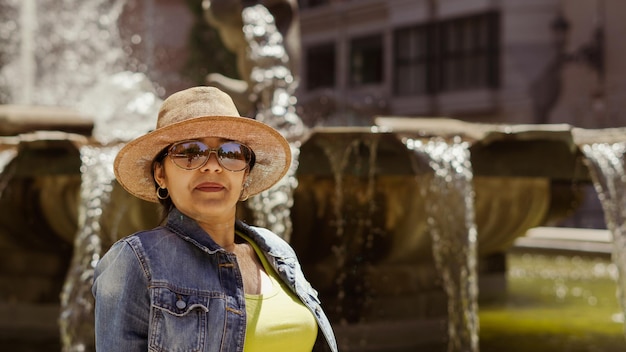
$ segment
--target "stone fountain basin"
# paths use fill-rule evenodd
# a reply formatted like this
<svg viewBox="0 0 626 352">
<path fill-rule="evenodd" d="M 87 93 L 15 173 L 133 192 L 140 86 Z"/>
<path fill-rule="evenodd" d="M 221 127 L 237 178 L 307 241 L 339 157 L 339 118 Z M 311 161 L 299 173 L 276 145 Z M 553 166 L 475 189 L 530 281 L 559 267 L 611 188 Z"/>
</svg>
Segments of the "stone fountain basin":
<svg viewBox="0 0 626 352">
<path fill-rule="evenodd" d="M 375 127 L 339 127 L 314 129 L 312 134 L 302 146 L 297 175 L 299 185 L 296 195 L 307 199 L 307 204 L 327 211 L 333 208 L 332 201 L 335 197 L 335 172 L 325 152 L 325 145 L 333 145 L 340 141 L 345 145 L 352 141 L 363 146 L 350 156 L 347 169 L 339 175 L 350 180 L 343 185 L 353 186 L 360 182 L 363 191 L 372 177 L 376 186 L 376 196 L 383 198 L 387 208 L 380 210 L 386 229 L 397 228 L 413 234 L 416 241 L 429 241 L 428 237 L 419 232 L 421 219 L 419 188 L 420 170 L 416 171 L 409 152 L 400 139 L 404 138 L 427 138 L 435 136 L 450 140 L 458 136 L 469 143 L 474 177 L 476 219 L 479 235 L 479 253 L 486 255 L 507 250 L 514 240 L 532 227 L 549 224 L 567 215 L 581 198 L 572 183 L 590 183 L 588 171 L 583 162 L 584 157 L 572 139 L 572 127 L 568 125 L 523 125 L 513 126 L 476 124 L 447 119 L 379 118 Z M 366 144 L 377 139 L 375 166 L 370 165 L 371 151 Z M 403 242 L 404 251 L 414 252 Z M 296 226 L 305 220 L 295 219 Z M 419 246 L 423 250 L 430 250 L 428 246 Z"/>
<path fill-rule="evenodd" d="M 349 324 L 367 322 L 372 329 L 395 326 L 389 322 L 401 322 L 405 330 L 392 328 L 396 341 L 414 341 L 414 331 L 424 331 L 423 340 L 440 340 L 446 333 L 441 322 L 447 316 L 445 296 L 432 258 L 431 239 L 426 230 L 425 201 L 420 195 L 420 178 L 427 174 L 413 170 L 409 152 L 400 139 L 407 137 L 459 139 L 470 143 L 477 230 L 481 297 L 506 290 L 504 254 L 515 240 L 531 228 L 548 224 L 567 215 L 582 197 L 571 184 L 591 182 L 581 154 L 574 142 L 570 125 L 484 125 L 444 119 L 379 118 L 375 127 L 316 128 L 302 145 L 297 172 L 298 186 L 294 193 L 292 243 L 299 255 L 306 273 L 318 290 L 332 320 Z M 61 285 L 77 227 L 80 184 L 80 145 L 95 143 L 90 139 L 91 124 L 71 113 L 64 120 L 62 112 L 53 109 L 52 117 L 46 117 L 46 109 L 11 109 L 4 106 L 0 111 L 0 120 L 9 121 L 0 130 L 2 148 L 15 148 L 19 151 L 2 176 L 5 191 L 0 198 L 0 250 L 20 254 L 6 257 L 0 267 L 0 272 L 11 277 L 25 256 L 36 262 L 46 251 L 46 273 L 33 273 L 37 283 L 24 272 L 19 280 L 30 280 L 28 285 L 15 284 L 14 279 L 1 287 L 9 298 L 36 304 L 43 297 L 52 302 Z M 154 226 L 158 223 L 156 206 L 134 198 L 116 186 L 111 199 L 111 208 L 123 204 L 129 208 L 127 219 L 111 219 L 104 210 L 102 229 L 105 244 L 139 229 Z M 323 149 L 338 141 L 360 144 L 349 157 L 346 169 L 337 175 Z M 349 331 L 338 327 L 346 345 L 368 338 L 368 344 L 377 344 L 367 330 Z M 344 228 L 340 235 L 337 230 L 339 218 Z M 338 268 L 337 248 L 343 257 Z M 376 139 L 376 148 L 367 147 Z M 350 273 L 338 280 L 341 272 Z M 240 216 L 248 218 L 243 208 Z M 339 176 L 342 187 L 336 187 Z M 54 258 L 57 251 L 63 258 Z"/>
<path fill-rule="evenodd" d="M 377 159 L 379 163 L 384 163 L 383 172 L 399 174 L 415 174 L 406 155 L 406 148 L 399 140 L 404 137 L 441 137 L 450 141 L 456 136 L 470 143 L 471 159 L 474 175 L 481 176 L 510 177 L 538 177 L 556 180 L 572 180 L 589 181 L 589 175 L 582 161 L 583 156 L 574 139 L 574 135 L 581 135 L 585 130 L 566 124 L 538 125 L 513 125 L 473 123 L 444 118 L 424 118 L 380 117 L 375 119 L 376 126 L 368 127 L 332 127 L 314 128 L 311 136 L 303 145 L 301 154 L 306 154 L 307 148 L 325 138 L 353 138 L 374 134 L 382 135 L 379 153 L 385 157 Z M 299 173 L 329 172 L 330 167 L 319 167 L 317 163 L 302 161 L 299 167 Z M 607 139 L 606 133 L 587 130 L 588 139 L 595 138 L 601 142 Z"/>
<path fill-rule="evenodd" d="M 0 105 L 0 136 L 13 136 L 30 133 L 37 131 L 60 131 L 85 136 L 91 134 L 93 127 L 93 120 L 88 116 L 83 115 L 69 108 L 49 106 L 9 105 Z"/>
<path fill-rule="evenodd" d="M 506 251 L 516 238 L 523 235 L 530 228 L 548 224 L 567 215 L 581 198 L 572 183 L 591 182 L 582 154 L 574 142 L 570 125 L 487 125 L 440 118 L 432 119 L 387 117 L 376 119 L 377 126 L 316 128 L 302 145 L 297 176 L 299 183 L 292 212 L 295 244 L 313 239 L 323 247 L 320 232 L 332 236 L 335 232 L 333 222 L 335 217 L 333 200 L 336 196 L 335 175 L 322 146 L 341 140 L 366 144 L 367 140 L 377 139 L 375 165 L 370 167 L 370 150 L 364 147 L 352 156 L 342 176 L 352 188 L 352 194 L 345 195 L 345 203 L 354 202 L 359 205 L 346 210 L 343 215 L 352 221 L 363 215 L 364 207 L 371 201 L 379 203 L 375 219 L 390 237 L 385 240 L 398 247 L 384 256 L 391 261 L 413 261 L 429 257 L 430 237 L 425 235 L 419 193 L 419 176 L 412 166 L 409 153 L 400 138 L 437 136 L 451 140 L 456 136 L 469 143 L 474 177 L 476 220 L 479 236 L 479 254 L 485 256 Z M 70 243 L 76 231 L 76 209 L 80 178 L 79 145 L 93 142 L 89 140 L 90 121 L 70 110 L 40 107 L 0 106 L 0 132 L 2 144 L 18 146 L 18 155 L 8 167 L 11 175 L 7 185 L 17 182 L 31 182 L 39 194 L 43 208 L 36 215 L 44 216 L 57 236 Z M 138 202 L 141 210 L 148 208 L 149 216 L 137 215 L 127 228 L 120 228 L 114 233 L 123 234 L 132 231 L 146 219 L 152 225 L 153 209 Z M 363 199 L 362 191 L 373 172 L 377 199 Z M 127 197 L 126 192 L 117 191 L 115 197 Z M 409 243 L 398 240 L 397 236 L 410 238 Z M 4 220 L 14 223 L 15 217 Z M 67 204 L 58 205 L 58 199 Z"/>
</svg>

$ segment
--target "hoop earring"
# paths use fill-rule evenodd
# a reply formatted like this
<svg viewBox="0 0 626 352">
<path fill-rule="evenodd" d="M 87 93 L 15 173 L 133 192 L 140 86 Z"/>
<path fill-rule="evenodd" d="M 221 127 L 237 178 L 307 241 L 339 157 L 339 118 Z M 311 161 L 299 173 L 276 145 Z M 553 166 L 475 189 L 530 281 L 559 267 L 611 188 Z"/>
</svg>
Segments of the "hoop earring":
<svg viewBox="0 0 626 352">
<path fill-rule="evenodd" d="M 169 198 L 169 193 L 167 189 L 168 188 L 163 188 L 159 186 L 156 191 L 156 195 L 158 199 L 164 200 L 168 198 Z M 164 192 L 166 193 L 163 193 Z"/>
</svg>

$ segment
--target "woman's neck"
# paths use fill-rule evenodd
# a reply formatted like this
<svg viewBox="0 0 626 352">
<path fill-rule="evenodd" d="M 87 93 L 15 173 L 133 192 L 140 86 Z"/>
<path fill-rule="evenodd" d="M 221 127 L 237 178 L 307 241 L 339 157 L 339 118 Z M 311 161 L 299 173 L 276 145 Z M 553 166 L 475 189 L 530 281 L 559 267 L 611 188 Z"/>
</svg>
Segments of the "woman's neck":
<svg viewBox="0 0 626 352">
<path fill-rule="evenodd" d="M 234 217 L 231 221 L 219 222 L 202 222 L 198 221 L 199 226 L 219 245 L 224 248 L 228 250 L 229 247 L 233 247 L 235 240 L 235 220 Z"/>
</svg>

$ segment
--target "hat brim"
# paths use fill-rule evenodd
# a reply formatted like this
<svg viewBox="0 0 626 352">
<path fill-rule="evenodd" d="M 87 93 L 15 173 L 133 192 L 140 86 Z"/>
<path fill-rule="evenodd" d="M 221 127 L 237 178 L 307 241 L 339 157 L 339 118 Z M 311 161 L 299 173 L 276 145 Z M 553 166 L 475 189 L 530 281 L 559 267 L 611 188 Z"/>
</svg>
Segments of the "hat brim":
<svg viewBox="0 0 626 352">
<path fill-rule="evenodd" d="M 194 118 L 171 124 L 148 133 L 129 142 L 119 151 L 114 162 L 114 170 L 118 183 L 130 193 L 139 198 L 152 202 L 158 202 L 152 171 L 152 164 L 154 159 L 164 148 L 178 141 L 208 137 L 214 137 L 237 141 L 248 145 L 255 154 L 256 161 L 249 175 L 249 180 L 246 194 L 252 196 L 270 188 L 286 174 L 291 164 L 291 150 L 288 142 L 278 131 L 263 123 L 246 117 L 220 116 L 206 116 Z"/>
</svg>

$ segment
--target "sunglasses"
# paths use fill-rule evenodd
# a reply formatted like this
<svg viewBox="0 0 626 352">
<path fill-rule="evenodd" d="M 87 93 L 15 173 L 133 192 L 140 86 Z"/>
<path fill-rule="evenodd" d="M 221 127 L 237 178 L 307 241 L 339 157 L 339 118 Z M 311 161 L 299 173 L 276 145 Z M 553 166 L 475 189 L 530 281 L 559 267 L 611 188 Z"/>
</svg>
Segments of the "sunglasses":
<svg viewBox="0 0 626 352">
<path fill-rule="evenodd" d="M 253 151 L 246 145 L 236 142 L 226 142 L 215 148 L 211 148 L 199 141 L 195 140 L 184 141 L 178 142 L 170 146 L 166 154 L 171 158 L 175 165 L 183 169 L 190 170 L 195 170 L 205 165 L 209 159 L 211 154 L 215 152 L 219 164 L 224 168 L 230 171 L 243 171 L 249 164 L 253 157 Z"/>
</svg>

